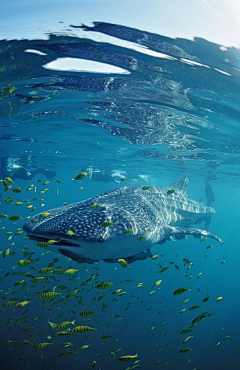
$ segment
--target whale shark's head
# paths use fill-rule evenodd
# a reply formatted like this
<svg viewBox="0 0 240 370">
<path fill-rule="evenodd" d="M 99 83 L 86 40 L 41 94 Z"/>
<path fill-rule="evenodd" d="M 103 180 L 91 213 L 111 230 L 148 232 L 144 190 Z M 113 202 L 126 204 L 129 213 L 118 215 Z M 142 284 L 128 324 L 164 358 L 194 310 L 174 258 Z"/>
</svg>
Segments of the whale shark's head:
<svg viewBox="0 0 240 370">
<path fill-rule="evenodd" d="M 102 206 L 97 209 L 91 209 L 86 201 L 50 210 L 46 212 L 40 213 L 32 217 L 23 227 L 29 238 L 36 242 L 46 242 L 51 239 L 57 242 L 51 248 L 76 260 L 70 252 L 81 256 L 82 260 L 78 258 L 78 261 L 89 259 L 98 260 L 104 258 L 100 256 L 106 256 L 106 258 L 114 258 L 119 252 L 120 244 L 123 249 L 123 256 L 131 255 L 129 243 L 132 235 L 126 235 L 126 230 L 133 227 L 126 214 L 121 209 Z M 136 239 L 137 230 L 134 230 L 135 238 Z M 105 225 L 106 222 L 110 223 L 110 227 Z"/>
<path fill-rule="evenodd" d="M 33 216 L 23 227 L 29 237 L 35 240 L 52 239 L 56 240 L 60 245 L 72 245 L 81 246 L 82 243 L 87 242 L 102 242 L 115 237 L 123 235 L 125 228 L 126 219 L 124 223 L 123 217 L 120 218 L 118 214 L 112 214 L 103 206 L 97 209 L 90 209 L 89 207 L 83 206 L 81 202 L 50 210 Z M 103 227 L 104 222 L 112 222 L 111 227 Z"/>
</svg>

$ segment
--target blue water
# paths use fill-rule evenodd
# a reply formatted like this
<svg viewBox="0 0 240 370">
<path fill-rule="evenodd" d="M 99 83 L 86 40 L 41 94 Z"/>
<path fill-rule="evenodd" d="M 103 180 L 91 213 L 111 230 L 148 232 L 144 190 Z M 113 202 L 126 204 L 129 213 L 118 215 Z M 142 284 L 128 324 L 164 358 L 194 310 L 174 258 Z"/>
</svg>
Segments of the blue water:
<svg viewBox="0 0 240 370">
<path fill-rule="evenodd" d="M 1 218 L 1 251 L 5 251 L 14 242 L 9 255 L 1 259 L 1 305 L 13 298 L 18 302 L 27 300 L 31 302 L 25 307 L 1 307 L 1 361 L 3 369 L 92 369 L 137 369 L 146 370 L 155 368 L 178 369 L 239 369 L 239 288 L 238 284 L 239 258 L 239 159 L 239 63 L 240 53 L 238 49 L 215 44 L 200 38 L 193 40 L 175 39 L 113 24 L 95 23 L 93 27 L 73 25 L 69 27 L 69 35 L 51 35 L 46 40 L 0 40 L 0 55 L 1 167 L 1 180 L 9 175 L 23 192 L 1 191 L 1 214 L 22 216 L 15 224 L 7 218 Z M 122 186 L 121 178 L 127 176 L 126 185 L 145 185 L 168 186 L 180 176 L 187 176 L 190 182 L 189 198 L 206 202 L 205 183 L 209 182 L 214 190 L 216 212 L 211 220 L 210 230 L 226 241 L 223 245 L 213 240 L 201 242 L 193 237 L 183 240 L 153 246 L 151 252 L 160 256 L 155 260 L 136 261 L 126 270 L 118 264 L 107 264 L 102 261 L 89 265 L 85 263 L 79 264 L 65 257 L 42 248 L 23 238 L 27 234 L 15 235 L 16 229 L 22 227 L 28 216 L 60 206 L 65 202 L 73 203 Z M 58 71 L 42 67 L 58 58 L 76 58 L 103 63 L 123 69 L 122 73 L 110 72 Z M 56 337 L 47 320 L 56 323 L 75 320 L 77 325 L 87 325 L 97 330 L 64 337 Z M 39 274 L 38 271 L 52 263 L 54 267 L 79 269 L 75 275 Z M 184 335 L 179 333 L 190 326 L 193 319 L 205 311 L 212 314 L 195 325 L 191 333 Z M 56 286 L 56 291 L 63 294 L 50 301 L 43 301 L 39 296 L 46 290 L 50 291 Z M 110 289 L 99 291 L 94 286 L 101 281 L 116 282 Z M 92 37 L 93 33 L 115 37 L 112 42 L 95 41 Z M 183 285 L 191 290 L 179 296 L 173 296 L 173 291 Z M 19 260 L 30 258 L 34 263 L 23 268 L 17 264 Z M 71 181 L 81 171 L 89 173 L 81 182 Z M 44 342 L 55 343 L 44 349 L 33 349 L 34 345 Z M 120 356 L 139 355 L 128 362 L 117 362 Z M 83 318 L 78 315 L 84 310 L 93 310 L 98 312 Z M 76 38 L 75 33 L 81 27 L 85 30 L 85 38 Z M 188 272 L 182 258 L 188 258 L 193 264 Z M 34 276 L 47 276 L 39 283 L 31 282 Z M 74 297 L 66 300 L 66 295 L 76 289 L 80 289 Z M 58 356 L 65 351 L 78 352 L 63 358 Z M 192 348 L 188 353 L 178 353 L 182 348 Z M 93 274 L 97 275 L 89 284 L 85 281 Z M 122 289 L 123 295 L 111 294 L 118 289 Z M 202 306 L 192 311 L 187 310 L 192 305 Z M 186 344 L 181 343 L 187 336 L 193 336 Z M 12 204 L 5 201 L 9 196 L 13 196 Z M 61 344 L 71 342 L 71 346 L 64 348 Z M 163 267 L 170 267 L 167 271 L 159 273 Z M 207 302 L 202 302 L 208 293 L 210 297 Z M 45 188 L 50 189 L 43 194 L 38 193 Z M 170 262 L 178 263 L 179 271 Z M 163 283 L 153 287 L 160 278 Z M 217 297 L 224 297 L 222 301 L 216 302 Z M 13 284 L 25 280 L 18 287 Z M 78 349 L 85 345 L 91 345 L 85 349 Z M 45 181 L 51 181 L 45 186 L 41 184 Z M 28 331 L 22 331 L 27 327 L 33 327 Z M 106 293 L 102 300 L 97 299 Z"/>
</svg>

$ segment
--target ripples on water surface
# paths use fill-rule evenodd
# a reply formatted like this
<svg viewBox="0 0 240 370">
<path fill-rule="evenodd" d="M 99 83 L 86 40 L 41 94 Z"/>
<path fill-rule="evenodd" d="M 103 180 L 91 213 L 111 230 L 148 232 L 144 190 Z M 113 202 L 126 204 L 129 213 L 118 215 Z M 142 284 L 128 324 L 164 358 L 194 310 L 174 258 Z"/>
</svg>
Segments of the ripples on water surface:
<svg viewBox="0 0 240 370">
<path fill-rule="evenodd" d="M 2 342 L 13 339 L 13 343 L 1 345 L 6 368 L 44 368 L 89 369 L 96 360 L 96 369 L 129 368 L 150 369 L 165 366 L 169 369 L 226 369 L 229 364 L 225 360 L 231 355 L 236 369 L 240 361 L 232 348 L 234 341 L 233 323 L 227 318 L 233 301 L 216 302 L 216 297 L 228 295 L 228 284 L 224 277 L 231 272 L 223 257 L 231 239 L 231 231 L 238 227 L 233 200 L 230 196 L 239 182 L 239 49 L 211 43 L 198 37 L 194 40 L 174 39 L 118 25 L 96 22 L 93 27 L 71 25 L 68 35 L 51 35 L 45 40 L 0 40 L 1 105 L 1 179 L 11 176 L 24 193 L 2 192 L 1 212 L 10 215 L 18 214 L 23 217 L 14 226 L 7 218 L 2 220 L 2 250 L 6 250 L 11 243 L 15 242 L 4 262 L 7 266 L 2 269 L 2 303 L 14 297 L 19 301 L 32 300 L 26 308 L 2 307 Z M 156 260 L 136 261 L 127 272 L 117 264 L 79 265 L 53 253 L 49 254 L 18 236 L 13 235 L 11 242 L 4 233 L 22 226 L 27 216 L 32 214 L 25 198 L 36 207 L 35 213 L 67 203 L 76 202 L 122 185 L 120 181 L 125 175 L 128 179 L 123 185 L 140 185 L 144 184 L 168 186 L 178 177 L 184 175 L 190 177 L 190 193 L 195 200 L 205 199 L 204 186 L 206 180 L 211 182 L 215 193 L 217 214 L 213 218 L 211 230 L 227 241 L 225 246 L 213 244 L 215 248 L 206 251 L 207 244 L 191 238 L 187 241 L 179 241 L 152 248 L 160 257 Z M 95 327 L 97 331 L 59 338 L 46 321 L 57 322 L 77 320 L 78 326 L 84 323 L 78 313 L 85 309 L 98 311 L 85 325 Z M 50 273 L 43 283 L 32 284 L 32 280 L 40 269 L 52 263 L 54 258 L 59 258 L 54 267 L 80 269 L 74 277 Z M 85 282 L 94 273 L 100 274 L 95 281 L 116 281 L 114 288 L 100 300 L 93 285 Z M 66 300 L 56 298 L 52 301 L 43 303 L 37 293 L 55 287 L 66 297 L 67 293 L 80 288 L 76 296 Z M 93 72 L 57 70 L 61 57 L 68 66 L 78 59 L 102 64 L 83 64 Z M 202 321 L 186 336 L 179 333 L 204 311 L 212 312 L 212 316 Z M 29 252 L 27 258 L 36 261 L 29 267 L 14 267 L 23 256 L 21 248 Z M 172 291 L 183 285 L 192 288 L 185 296 L 173 297 Z M 183 301 L 188 298 L 192 300 L 188 303 L 200 305 L 201 309 L 179 313 L 186 305 Z M 139 357 L 128 363 L 118 363 L 117 357 L 137 353 Z M 32 344 L 54 341 L 54 346 L 41 350 L 32 350 Z M 84 169 L 88 174 L 81 184 L 73 183 L 71 179 Z M 188 257 L 194 264 L 189 273 L 181 257 Z M 38 179 L 51 181 L 43 195 L 38 194 L 43 188 Z M 57 357 L 65 350 L 80 352 L 63 359 Z M 19 207 L 5 201 L 12 194 L 15 201 L 24 202 Z M 127 293 L 122 296 L 112 295 L 113 290 L 120 288 Z M 185 354 L 178 354 L 186 346 L 194 350 Z M 182 345 L 183 340 L 191 334 L 190 345 Z M 161 287 L 152 288 L 158 279 L 163 279 Z M 37 186 L 36 191 L 26 192 L 31 184 Z M 201 302 L 208 292 L 211 297 L 207 303 Z M 162 275 L 159 267 L 172 267 Z M 74 345 L 65 349 L 62 344 L 69 341 Z M 79 31 L 85 31 L 85 38 L 77 37 Z M 173 268 L 172 261 L 180 265 L 180 270 Z M 81 346 L 89 344 L 90 348 L 78 350 Z M 16 282 L 25 279 L 19 286 L 13 286 Z M 233 253 L 231 263 L 237 263 Z M 59 177 L 64 184 L 55 183 Z M 27 332 L 23 328 L 35 326 Z M 231 226 L 225 227 L 231 217 Z M 142 281 L 143 287 L 135 288 Z M 15 272 L 24 272 L 18 277 Z M 223 339 L 231 333 L 231 338 Z M 134 360 L 142 360 L 134 365 Z"/>
</svg>

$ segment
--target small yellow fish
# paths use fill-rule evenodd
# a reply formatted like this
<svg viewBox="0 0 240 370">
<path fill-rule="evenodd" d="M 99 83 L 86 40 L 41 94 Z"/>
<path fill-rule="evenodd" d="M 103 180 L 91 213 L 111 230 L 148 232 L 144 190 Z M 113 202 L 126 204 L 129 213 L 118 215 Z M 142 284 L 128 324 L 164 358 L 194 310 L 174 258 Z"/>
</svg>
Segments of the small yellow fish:
<svg viewBox="0 0 240 370">
<path fill-rule="evenodd" d="M 10 189 L 10 186 L 9 188 L 8 184 L 6 180 L 2 180 L 3 186 L 5 189 L 5 191 Z"/>
<path fill-rule="evenodd" d="M 43 218 L 47 217 L 52 213 L 48 212 L 44 212 L 40 214 L 39 217 Z"/>
<path fill-rule="evenodd" d="M 220 297 L 219 296 L 216 300 L 216 302 L 222 301 L 222 300 L 226 298 Z"/>
<path fill-rule="evenodd" d="M 76 321 L 77 320 L 74 320 L 70 322 L 69 321 L 65 321 L 59 324 L 54 324 L 54 329 L 63 329 L 69 326 L 70 324 L 75 325 Z"/>
<path fill-rule="evenodd" d="M 208 316 L 206 316 L 202 314 L 198 316 L 192 321 L 192 325 L 195 325 L 196 324 L 203 319 L 207 317 Z"/>
<path fill-rule="evenodd" d="M 128 361 L 133 359 L 137 357 L 137 353 L 136 355 L 130 355 L 122 356 L 118 358 L 118 361 Z"/>
<path fill-rule="evenodd" d="M 80 316 L 87 316 L 91 315 L 95 313 L 97 313 L 97 311 L 87 310 L 82 312 L 81 311 Z"/>
<path fill-rule="evenodd" d="M 57 324 L 49 321 L 48 322 L 50 325 L 52 329 L 57 329 Z"/>
<path fill-rule="evenodd" d="M 118 259 L 119 264 L 123 267 L 125 267 L 129 269 L 131 268 L 129 267 L 127 261 L 124 259 Z"/>
<path fill-rule="evenodd" d="M 89 331 L 93 330 L 97 330 L 96 329 L 88 326 L 78 326 L 72 329 L 73 334 L 74 333 L 80 333 Z"/>
<path fill-rule="evenodd" d="M 189 259 L 185 258 L 182 258 L 182 261 L 187 264 L 190 264 L 191 263 Z"/>
<path fill-rule="evenodd" d="M 191 291 L 190 290 L 189 288 L 178 288 L 180 289 L 175 289 L 174 293 L 173 294 L 173 295 L 177 295 L 182 294 L 187 291 Z"/>
<path fill-rule="evenodd" d="M 58 332 L 54 335 L 57 336 L 66 336 L 73 335 L 71 332 L 67 331 L 62 331 Z"/>
<path fill-rule="evenodd" d="M 47 243 L 48 245 L 52 245 L 53 244 L 58 242 L 55 240 L 48 240 Z"/>
<path fill-rule="evenodd" d="M 153 186 L 150 186 L 146 185 L 142 187 L 142 190 L 147 190 L 151 188 Z"/>
<path fill-rule="evenodd" d="M 22 216 L 12 215 L 14 216 L 10 216 L 9 219 L 11 221 L 16 221 L 21 218 L 22 218 Z"/>
<path fill-rule="evenodd" d="M 189 329 L 186 329 L 182 331 L 181 330 L 180 334 L 186 334 L 193 331 L 194 330 Z"/>
<path fill-rule="evenodd" d="M 145 239 L 147 236 L 141 236 L 137 238 L 137 241 L 141 241 Z"/>
<path fill-rule="evenodd" d="M 189 310 L 193 310 L 201 307 L 197 305 L 191 305 L 193 306 L 189 307 Z"/>
<path fill-rule="evenodd" d="M 6 177 L 5 180 L 9 183 L 14 184 L 14 182 L 10 177 Z"/>
<path fill-rule="evenodd" d="M 72 275 L 77 273 L 79 270 L 75 269 L 67 269 L 69 270 L 65 270 L 64 273 L 64 274 L 68 275 Z"/>
<path fill-rule="evenodd" d="M 53 269 L 49 267 L 45 267 L 47 268 L 43 268 L 39 270 L 39 272 L 40 274 L 45 273 L 47 273 L 53 271 Z"/>
<path fill-rule="evenodd" d="M 40 343 L 34 346 L 33 345 L 33 349 L 41 349 L 45 348 L 50 345 L 53 345 L 53 343 L 49 343 L 43 342 L 45 343 Z"/>
<path fill-rule="evenodd" d="M 187 310 L 185 308 L 183 309 L 178 313 L 182 313 Z"/>
<path fill-rule="evenodd" d="M 191 351 L 193 351 L 193 349 L 187 348 L 180 350 L 179 353 L 185 353 Z"/>
<path fill-rule="evenodd" d="M 165 268 L 161 269 L 160 273 L 162 273 L 166 271 L 166 270 L 170 268 L 171 267 L 163 267 Z"/>
<path fill-rule="evenodd" d="M 34 262 L 30 260 L 20 260 L 17 264 L 21 267 L 27 266 L 28 265 Z"/>
<path fill-rule="evenodd" d="M 70 230 L 66 233 L 70 236 L 72 236 L 76 234 L 72 231 Z"/>
<path fill-rule="evenodd" d="M 159 286 L 161 284 L 162 280 L 158 280 L 151 288 L 152 290 L 155 286 Z"/>
<path fill-rule="evenodd" d="M 15 304 L 17 301 L 16 299 L 12 300 L 6 302 L 1 305 L 4 307 L 9 307 Z"/>
<path fill-rule="evenodd" d="M 32 282 L 35 283 L 40 281 L 46 278 L 47 277 L 42 277 L 38 276 L 40 277 L 36 277 L 32 279 Z"/>
<path fill-rule="evenodd" d="M 125 230 L 123 234 L 126 235 L 131 235 L 132 234 L 134 230 L 132 229 L 127 229 L 126 232 Z"/>
<path fill-rule="evenodd" d="M 211 245 L 207 246 L 206 250 L 207 249 L 209 249 L 213 247 L 214 246 Z"/>
<path fill-rule="evenodd" d="M 8 256 L 10 252 L 10 248 L 6 249 L 3 253 L 3 258 L 7 257 Z"/>
<path fill-rule="evenodd" d="M 0 218 L 7 218 L 9 216 L 5 214 L 3 214 L 5 213 L 0 213 Z"/>
<path fill-rule="evenodd" d="M 108 221 L 106 221 L 102 223 L 101 222 L 100 226 L 105 228 L 114 225 L 112 224 L 116 224 L 115 223 Z"/>
<path fill-rule="evenodd" d="M 21 280 L 23 281 L 19 281 L 15 283 L 14 282 L 14 286 L 20 286 L 22 284 L 24 284 L 22 283 L 26 280 Z"/>
<path fill-rule="evenodd" d="M 87 174 L 86 172 L 83 172 L 79 174 L 73 179 L 76 180 L 81 180 L 88 175 Z"/>
<path fill-rule="evenodd" d="M 45 242 L 38 242 L 36 245 L 39 247 L 44 248 L 51 246 L 47 243 Z"/>
<path fill-rule="evenodd" d="M 92 274 L 86 281 L 88 284 L 90 282 L 95 278 L 96 274 Z"/>
<path fill-rule="evenodd" d="M 31 302 L 26 300 L 21 302 L 20 302 L 16 304 L 16 307 L 24 307 Z"/>
<path fill-rule="evenodd" d="M 12 191 L 16 193 L 22 193 L 23 192 L 20 188 L 20 187 L 16 188 L 13 188 Z"/>
<path fill-rule="evenodd" d="M 76 296 L 76 293 L 80 290 L 78 289 L 74 290 L 74 291 L 67 294 L 66 298 L 70 298 L 74 296 L 75 294 Z"/>
<path fill-rule="evenodd" d="M 225 340 L 227 339 L 230 338 L 230 336 L 226 336 L 222 339 Z"/>
<path fill-rule="evenodd" d="M 45 292 L 47 293 L 43 293 L 40 297 L 40 298 L 46 300 L 44 299 L 48 300 L 53 298 L 57 295 L 61 295 L 62 297 L 62 293 L 52 292 Z"/>
<path fill-rule="evenodd" d="M 68 351 L 61 353 L 59 356 L 60 358 L 75 354 L 79 354 L 77 353 L 79 352 Z"/>
<path fill-rule="evenodd" d="M 96 204 L 92 204 L 90 207 L 90 209 L 97 209 L 103 206 Z"/>
<path fill-rule="evenodd" d="M 95 285 L 95 288 L 100 289 L 105 289 L 109 288 L 114 284 L 116 283 L 113 282 L 102 282 L 97 285 Z"/>
<path fill-rule="evenodd" d="M 207 298 L 206 296 L 203 300 L 203 302 L 207 302 L 209 299 L 210 297 L 207 293 Z"/>
</svg>

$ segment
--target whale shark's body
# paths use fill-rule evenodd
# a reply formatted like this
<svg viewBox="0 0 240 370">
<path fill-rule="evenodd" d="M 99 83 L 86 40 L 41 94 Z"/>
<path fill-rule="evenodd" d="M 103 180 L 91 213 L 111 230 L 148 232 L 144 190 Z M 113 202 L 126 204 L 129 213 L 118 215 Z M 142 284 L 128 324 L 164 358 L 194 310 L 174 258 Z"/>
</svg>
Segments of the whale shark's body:
<svg viewBox="0 0 240 370">
<path fill-rule="evenodd" d="M 57 242 L 49 248 L 65 255 L 78 262 L 85 262 L 92 263 L 101 259 L 107 262 L 116 262 L 120 258 L 124 258 L 128 263 L 146 258 L 151 255 L 150 248 L 153 244 L 161 244 L 175 236 L 176 239 L 182 239 L 189 235 L 197 237 L 209 237 L 223 243 L 221 239 L 208 231 L 189 226 L 205 221 L 207 229 L 210 223 L 211 215 L 215 212 L 213 208 L 213 195 L 210 185 L 207 185 L 208 206 L 190 199 L 187 193 L 189 180 L 185 177 L 181 177 L 169 187 L 149 187 L 127 186 L 109 191 L 98 196 L 76 203 L 53 209 L 48 211 L 49 215 L 43 218 L 41 214 L 33 216 L 23 227 L 30 238 L 36 241 L 47 241 L 52 238 Z M 95 209 L 89 207 L 93 205 L 101 206 Z"/>
</svg>

